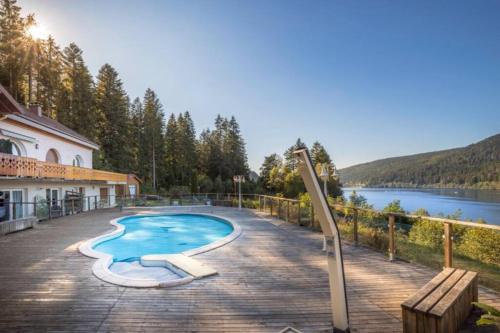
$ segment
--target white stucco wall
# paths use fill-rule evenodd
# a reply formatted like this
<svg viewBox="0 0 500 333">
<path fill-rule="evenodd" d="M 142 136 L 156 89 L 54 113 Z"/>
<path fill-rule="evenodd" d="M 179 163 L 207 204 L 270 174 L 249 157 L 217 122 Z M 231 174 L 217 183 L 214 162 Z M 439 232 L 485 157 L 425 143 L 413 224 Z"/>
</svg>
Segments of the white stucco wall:
<svg viewBox="0 0 500 333">
<path fill-rule="evenodd" d="M 80 186 L 84 188 L 84 198 L 83 203 L 84 211 L 88 210 L 88 204 L 90 201 L 91 210 L 95 209 L 95 201 L 99 202 L 102 200 L 109 200 L 111 206 L 116 206 L 115 190 L 115 186 L 108 184 L 88 184 L 65 182 L 35 182 L 12 180 L 0 180 L 0 191 L 13 190 L 23 190 L 23 202 L 27 203 L 23 206 L 24 216 L 29 216 L 33 215 L 33 209 L 34 205 L 29 203 L 35 202 L 35 197 L 39 199 L 46 199 L 46 189 L 58 189 L 58 200 L 64 199 L 65 191 L 73 191 L 78 192 Z M 101 198 L 100 193 L 101 188 L 108 188 L 109 197 L 105 198 Z M 86 198 L 90 196 L 90 200 Z"/>
<path fill-rule="evenodd" d="M 54 149 L 58 152 L 60 159 L 60 164 L 68 165 L 72 165 L 76 155 L 80 155 L 83 160 L 83 167 L 88 168 L 92 168 L 92 149 L 81 146 L 56 137 L 33 130 L 0 120 L 0 129 L 4 129 L 8 131 L 24 135 L 36 139 L 36 143 L 18 139 L 13 139 L 0 134 L 0 138 L 5 139 L 9 139 L 17 144 L 22 146 L 23 156 L 34 158 L 45 162 L 46 154 L 50 149 Z M 36 144 L 38 144 L 38 148 L 36 148 Z"/>
</svg>

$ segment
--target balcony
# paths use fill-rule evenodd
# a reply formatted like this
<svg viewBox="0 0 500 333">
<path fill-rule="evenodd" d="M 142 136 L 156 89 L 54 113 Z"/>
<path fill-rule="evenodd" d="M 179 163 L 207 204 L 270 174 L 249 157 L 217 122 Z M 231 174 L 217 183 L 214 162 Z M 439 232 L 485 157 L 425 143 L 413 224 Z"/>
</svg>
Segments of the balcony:
<svg viewBox="0 0 500 333">
<path fill-rule="evenodd" d="M 27 157 L 21 157 L 8 154 L 0 153 L 0 177 L 37 178 L 46 178 L 68 180 L 109 181 L 127 183 L 128 175 L 124 174 L 86 168 L 72 166 L 40 161 L 36 159 Z"/>
</svg>

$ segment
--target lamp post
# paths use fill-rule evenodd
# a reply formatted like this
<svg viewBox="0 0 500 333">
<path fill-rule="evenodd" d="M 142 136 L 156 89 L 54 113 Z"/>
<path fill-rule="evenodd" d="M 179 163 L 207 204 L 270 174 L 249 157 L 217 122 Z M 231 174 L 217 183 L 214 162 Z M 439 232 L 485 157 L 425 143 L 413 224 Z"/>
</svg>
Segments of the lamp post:
<svg viewBox="0 0 500 333">
<path fill-rule="evenodd" d="M 233 177 L 233 181 L 238 183 L 238 190 L 239 198 L 238 207 L 240 211 L 242 207 L 242 200 L 241 187 L 241 183 L 244 182 L 245 182 L 245 177 L 242 175 L 236 175 L 234 176 Z"/>
</svg>

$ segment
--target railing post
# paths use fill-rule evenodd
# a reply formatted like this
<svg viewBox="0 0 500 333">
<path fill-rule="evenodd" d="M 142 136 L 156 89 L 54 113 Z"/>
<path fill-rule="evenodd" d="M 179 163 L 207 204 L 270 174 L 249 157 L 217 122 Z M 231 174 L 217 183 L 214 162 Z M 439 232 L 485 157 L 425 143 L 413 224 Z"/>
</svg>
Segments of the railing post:
<svg viewBox="0 0 500 333">
<path fill-rule="evenodd" d="M 453 248 L 452 250 L 453 241 L 452 230 L 453 232 L 452 224 L 450 223 L 446 223 L 445 221 L 444 226 L 444 266 L 445 268 L 449 268 L 453 266 Z"/>
<path fill-rule="evenodd" d="M 298 204 L 297 220 L 297 224 L 300 225 L 301 225 L 301 203 L 299 199 Z"/>
<path fill-rule="evenodd" d="M 282 204 L 281 206 L 282 199 L 278 199 L 277 215 L 278 219 L 281 219 L 281 208 Z"/>
<path fill-rule="evenodd" d="M 51 199 L 47 200 L 48 210 L 48 218 L 50 219 L 52 218 L 51 209 L 51 200 L 49 200 Z"/>
<path fill-rule="evenodd" d="M 87 211 L 90 211 L 91 209 L 90 200 L 90 196 L 88 196 L 87 199 Z"/>
<path fill-rule="evenodd" d="M 389 259 L 390 261 L 394 261 L 395 257 L 395 216 L 391 214 L 390 213 L 388 218 L 389 224 L 389 229 L 388 227 L 389 236 Z"/>
<path fill-rule="evenodd" d="M 95 197 L 95 209 L 96 211 L 98 206 L 97 201 L 97 194 Z"/>
<path fill-rule="evenodd" d="M 285 201 L 287 202 L 286 215 L 286 222 L 289 222 L 289 216 L 290 212 L 289 205 L 290 207 L 290 202 L 289 200 Z"/>
<path fill-rule="evenodd" d="M 34 204 L 33 211 L 34 217 L 37 217 L 37 198 L 35 195 L 34 200 Z"/>
<path fill-rule="evenodd" d="M 273 198 L 271 198 L 270 207 L 270 214 L 272 218 L 273 215 Z"/>
<path fill-rule="evenodd" d="M 266 213 L 266 203 L 267 199 L 266 196 L 263 196 L 263 212 Z"/>
<path fill-rule="evenodd" d="M 260 213 L 262 210 L 261 199 L 262 199 L 260 195 L 258 197 L 259 203 L 259 207 L 258 205 L 259 208 Z"/>
<path fill-rule="evenodd" d="M 357 246 L 358 246 L 358 210 L 356 209 L 354 209 L 353 214 L 353 235 L 354 245 Z"/>
<path fill-rule="evenodd" d="M 310 204 L 310 215 L 311 227 L 314 228 L 315 226 L 314 212 L 314 208 L 312 204 L 312 201 Z"/>
<path fill-rule="evenodd" d="M 72 210 L 71 215 L 74 215 L 75 213 L 74 199 L 71 200 L 72 204 Z"/>
</svg>

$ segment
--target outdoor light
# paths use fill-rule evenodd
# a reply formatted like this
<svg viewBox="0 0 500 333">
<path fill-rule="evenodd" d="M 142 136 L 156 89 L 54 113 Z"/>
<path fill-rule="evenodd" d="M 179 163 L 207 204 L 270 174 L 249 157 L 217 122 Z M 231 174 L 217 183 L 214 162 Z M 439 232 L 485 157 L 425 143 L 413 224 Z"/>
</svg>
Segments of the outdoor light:
<svg viewBox="0 0 500 333">
<path fill-rule="evenodd" d="M 233 181 L 238 183 L 239 201 L 238 207 L 240 211 L 242 207 L 242 200 L 241 187 L 241 183 L 244 183 L 245 181 L 245 177 L 242 175 L 237 175 L 233 176 Z"/>
</svg>

